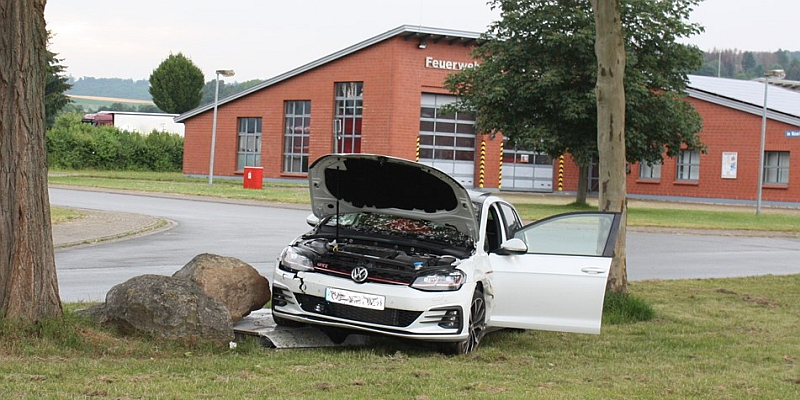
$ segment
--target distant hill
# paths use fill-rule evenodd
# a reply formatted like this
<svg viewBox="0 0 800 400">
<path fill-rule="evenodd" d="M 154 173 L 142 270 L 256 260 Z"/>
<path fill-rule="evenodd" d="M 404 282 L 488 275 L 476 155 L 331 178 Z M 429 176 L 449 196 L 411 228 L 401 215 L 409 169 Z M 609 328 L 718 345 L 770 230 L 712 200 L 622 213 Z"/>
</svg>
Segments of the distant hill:
<svg viewBox="0 0 800 400">
<path fill-rule="evenodd" d="M 149 81 L 117 78 L 105 78 L 83 77 L 76 80 L 70 77 L 69 82 L 73 87 L 65 93 L 71 96 L 81 96 L 104 97 L 122 99 L 143 100 L 152 103 L 152 98 L 149 92 Z M 251 80 L 243 82 L 227 82 L 220 80 L 219 95 L 220 99 L 250 88 L 260 83 L 260 80 Z M 200 104 L 205 105 L 214 101 L 215 80 L 207 81 L 202 90 L 203 96 Z M 91 109 L 93 105 L 85 104 Z"/>
<path fill-rule="evenodd" d="M 149 91 L 149 80 L 139 80 L 115 78 L 105 78 L 83 77 L 76 80 L 70 78 L 69 82 L 73 87 L 65 93 L 69 95 L 98 96 L 105 97 L 153 101 Z"/>
</svg>

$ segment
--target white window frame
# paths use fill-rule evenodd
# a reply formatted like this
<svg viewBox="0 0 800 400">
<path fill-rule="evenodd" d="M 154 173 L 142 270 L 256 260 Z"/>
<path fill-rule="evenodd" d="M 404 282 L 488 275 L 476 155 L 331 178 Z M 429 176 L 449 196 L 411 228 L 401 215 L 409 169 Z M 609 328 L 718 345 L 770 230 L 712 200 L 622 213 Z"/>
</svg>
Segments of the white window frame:
<svg viewBox="0 0 800 400">
<path fill-rule="evenodd" d="M 764 169 L 763 184 L 770 184 L 785 185 L 789 183 L 789 175 L 790 151 L 764 151 Z"/>
<path fill-rule="evenodd" d="M 284 102 L 284 140 L 283 163 L 282 171 L 285 173 L 308 173 L 308 163 L 310 139 L 311 103 L 309 100 L 288 100 Z"/>
<path fill-rule="evenodd" d="M 681 150 L 677 160 L 676 161 L 676 181 L 699 181 L 700 156 L 699 151 L 695 150 Z"/>
<path fill-rule="evenodd" d="M 237 121 L 237 128 L 238 132 L 237 137 L 237 171 L 243 171 L 245 167 L 259 167 L 261 160 L 262 132 L 263 126 L 261 117 L 239 117 Z"/>
<path fill-rule="evenodd" d="M 639 168 L 639 178 L 649 180 L 660 180 L 661 176 L 661 171 L 662 163 L 660 162 L 649 163 L 646 161 L 641 161 Z"/>
</svg>

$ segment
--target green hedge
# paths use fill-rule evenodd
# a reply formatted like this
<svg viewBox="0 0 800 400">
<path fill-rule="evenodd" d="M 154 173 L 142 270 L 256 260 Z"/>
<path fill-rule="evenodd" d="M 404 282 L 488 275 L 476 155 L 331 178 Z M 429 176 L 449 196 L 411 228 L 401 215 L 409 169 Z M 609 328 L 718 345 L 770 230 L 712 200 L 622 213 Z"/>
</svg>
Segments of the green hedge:
<svg viewBox="0 0 800 400">
<path fill-rule="evenodd" d="M 49 167 L 61 169 L 141 170 L 156 171 L 178 171 L 182 170 L 183 150 L 183 139 L 180 135 L 155 131 L 146 136 L 135 132 L 124 131 L 112 126 L 94 126 L 90 124 L 81 123 L 81 115 L 72 113 L 59 116 L 54 125 L 46 134 L 46 142 Z"/>
</svg>

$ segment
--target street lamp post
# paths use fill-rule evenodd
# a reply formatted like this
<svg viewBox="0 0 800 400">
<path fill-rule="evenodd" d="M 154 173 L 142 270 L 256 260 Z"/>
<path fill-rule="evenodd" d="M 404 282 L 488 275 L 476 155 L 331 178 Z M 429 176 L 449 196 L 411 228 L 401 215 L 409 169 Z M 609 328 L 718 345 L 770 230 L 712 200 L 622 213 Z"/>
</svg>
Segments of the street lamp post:
<svg viewBox="0 0 800 400">
<path fill-rule="evenodd" d="M 785 75 L 784 69 L 776 69 L 774 70 L 767 70 L 764 74 L 764 96 L 762 120 L 760 143 L 759 164 L 759 172 L 757 196 L 756 211 L 756 215 L 760 215 L 762 202 L 762 191 L 764 180 L 764 161 L 767 114 L 767 104 L 769 80 L 770 77 L 778 77 L 778 79 L 782 79 Z"/>
<path fill-rule="evenodd" d="M 211 139 L 210 160 L 208 182 L 209 186 L 213 184 L 214 165 L 215 148 L 215 144 L 217 124 L 218 95 L 219 91 L 219 79 L 220 75 L 227 77 L 234 76 L 235 72 L 232 70 L 216 70 L 216 83 L 213 113 L 212 134 Z"/>
</svg>

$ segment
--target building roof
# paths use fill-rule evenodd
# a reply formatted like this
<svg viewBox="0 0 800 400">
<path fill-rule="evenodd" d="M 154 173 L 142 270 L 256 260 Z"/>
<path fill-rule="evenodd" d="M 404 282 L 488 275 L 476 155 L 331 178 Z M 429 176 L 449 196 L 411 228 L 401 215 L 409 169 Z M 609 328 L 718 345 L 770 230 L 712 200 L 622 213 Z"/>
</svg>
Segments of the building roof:
<svg viewBox="0 0 800 400">
<path fill-rule="evenodd" d="M 690 97 L 696 98 L 757 115 L 763 115 L 765 86 L 763 82 L 693 75 L 689 75 L 689 82 L 687 86 L 687 92 Z M 772 119 L 800 127 L 800 92 L 794 91 L 770 84 L 767 90 L 767 118 Z"/>
<path fill-rule="evenodd" d="M 461 43 L 466 46 L 478 43 L 481 38 L 481 33 L 410 25 L 403 25 L 383 33 L 264 81 L 253 87 L 219 100 L 218 105 L 227 103 L 306 72 L 359 51 L 382 41 L 398 36 L 408 40 L 418 40 L 420 44 L 447 42 L 451 44 Z M 686 92 L 692 97 L 753 114 L 763 115 L 764 97 L 764 82 L 693 75 L 689 75 L 689 81 Z M 787 123 L 791 125 L 800 126 L 800 92 L 783 88 L 789 86 L 783 81 L 771 80 L 767 98 L 767 118 Z M 213 108 L 213 102 L 186 112 L 176 117 L 175 122 L 181 122 Z"/>
<path fill-rule="evenodd" d="M 482 34 L 474 32 L 426 27 L 414 25 L 404 25 L 373 37 L 289 71 L 266 80 L 251 88 L 219 100 L 218 105 L 224 104 L 296 76 L 315 68 L 344 57 L 380 42 L 398 36 L 402 37 L 406 40 L 418 40 L 420 45 L 430 43 L 447 42 L 451 44 L 460 43 L 467 46 L 478 43 Z M 175 118 L 175 122 L 183 122 L 192 117 L 212 109 L 214 105 L 211 103 L 186 112 Z"/>
<path fill-rule="evenodd" d="M 800 91 L 800 81 L 789 80 L 783 79 L 770 79 L 770 84 L 773 85 L 782 87 L 796 91 Z M 756 80 L 763 83 L 764 77 L 756 79 Z"/>
</svg>

